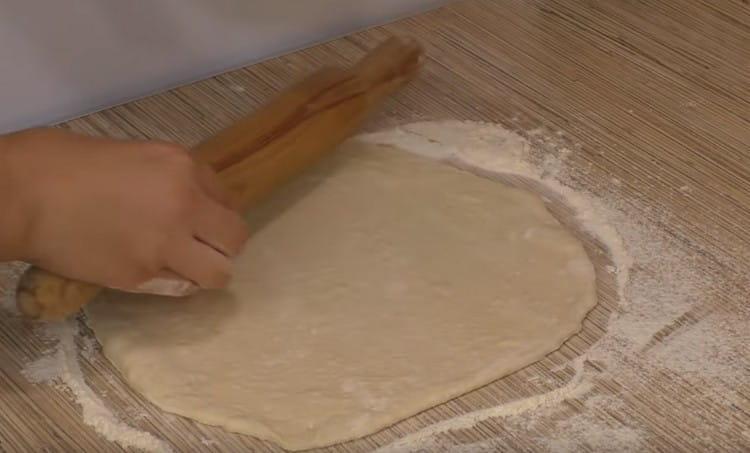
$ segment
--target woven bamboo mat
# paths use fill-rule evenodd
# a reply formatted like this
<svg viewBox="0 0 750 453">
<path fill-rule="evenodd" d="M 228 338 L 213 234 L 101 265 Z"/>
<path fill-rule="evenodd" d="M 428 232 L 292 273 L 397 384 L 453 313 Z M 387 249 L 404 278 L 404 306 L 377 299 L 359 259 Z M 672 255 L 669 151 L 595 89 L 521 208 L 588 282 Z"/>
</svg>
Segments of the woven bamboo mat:
<svg viewBox="0 0 750 453">
<path fill-rule="evenodd" d="M 328 63 L 351 63 L 376 43 L 393 34 L 415 36 L 425 44 L 430 58 L 420 79 L 392 100 L 366 127 L 372 130 L 418 120 L 454 119 L 496 122 L 518 131 L 556 130 L 574 150 L 566 165 L 587 170 L 578 174 L 579 183 L 597 188 L 617 183 L 618 196 L 628 206 L 639 206 L 644 222 L 656 224 L 674 244 L 713 264 L 704 277 L 723 281 L 671 322 L 657 328 L 646 350 L 661 347 L 713 314 L 747 315 L 742 288 L 748 288 L 750 228 L 750 7 L 745 0 L 623 1 L 524 1 L 478 0 L 460 2 L 436 11 L 377 28 L 68 122 L 63 127 L 86 133 L 122 137 L 167 139 L 191 146 L 254 108 L 312 68 Z M 712 385 L 669 370 L 648 370 L 635 360 L 629 369 L 636 378 L 613 375 L 594 381 L 590 395 L 618 395 L 610 405 L 588 405 L 589 395 L 567 399 L 553 414 L 522 425 L 494 417 L 467 429 L 444 434 L 444 442 L 466 445 L 465 450 L 543 451 L 555 444 L 549 440 L 580 428 L 574 423 L 560 425 L 560 420 L 578 420 L 589 431 L 556 446 L 573 451 L 635 449 L 659 451 L 743 451 L 750 448 L 750 378 L 732 381 L 733 398 L 725 400 Z M 24 364 L 38 357 L 46 345 L 33 335 L 33 327 L 12 316 L 0 319 L 0 446 L 3 451 L 122 451 L 82 423 L 79 408 L 63 390 L 28 383 L 20 372 Z M 609 314 L 619 309 L 611 275 L 603 271 L 608 263 L 595 242 L 583 237 L 599 271 L 601 304 L 588 316 L 583 331 L 540 362 L 469 394 L 408 419 L 370 437 L 327 449 L 332 452 L 366 452 L 438 421 L 542 393 L 565 384 L 574 372 L 564 365 L 585 352 L 606 333 Z M 127 387 L 105 359 L 95 352 L 80 359 L 89 383 L 125 421 L 170 442 L 177 451 L 280 451 L 276 446 L 161 412 Z M 738 345 L 729 356 L 747 375 L 748 346 Z M 705 332 L 708 337 L 727 334 L 717 327 Z M 617 437 L 637 433 L 636 444 Z M 596 418 L 575 418 L 596 410 Z M 564 220 L 571 216 L 561 208 L 557 214 Z M 606 367 L 592 361 L 586 367 Z"/>
</svg>

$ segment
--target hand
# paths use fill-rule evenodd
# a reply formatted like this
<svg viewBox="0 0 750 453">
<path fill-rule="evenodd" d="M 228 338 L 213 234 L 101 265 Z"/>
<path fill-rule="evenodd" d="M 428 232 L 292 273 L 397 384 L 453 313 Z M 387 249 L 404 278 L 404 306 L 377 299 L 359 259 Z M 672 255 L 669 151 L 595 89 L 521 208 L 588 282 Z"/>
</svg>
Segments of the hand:
<svg viewBox="0 0 750 453">
<path fill-rule="evenodd" d="M 107 287 L 134 289 L 151 278 L 176 274 L 205 288 L 221 288 L 229 282 L 232 257 L 239 253 L 248 237 L 246 224 L 233 207 L 231 197 L 221 186 L 211 170 L 194 162 L 186 150 L 176 145 L 158 142 L 139 142 L 87 137 L 55 129 L 37 129 L 0 137 L 0 171 L 4 181 L 0 190 L 9 192 L 7 213 L 12 220 L 1 226 L 0 247 L 14 255 L 11 259 L 24 260 L 57 274 Z"/>
</svg>

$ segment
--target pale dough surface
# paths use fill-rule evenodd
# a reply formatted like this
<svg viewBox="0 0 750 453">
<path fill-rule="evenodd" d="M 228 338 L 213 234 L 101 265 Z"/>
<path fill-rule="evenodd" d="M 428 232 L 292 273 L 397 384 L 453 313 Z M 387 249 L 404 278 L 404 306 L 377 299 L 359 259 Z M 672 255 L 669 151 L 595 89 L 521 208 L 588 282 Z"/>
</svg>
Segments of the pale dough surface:
<svg viewBox="0 0 750 453">
<path fill-rule="evenodd" d="M 334 157 L 285 189 L 249 217 L 255 235 L 237 264 L 236 276 L 228 292 L 203 292 L 186 301 L 117 294 L 88 307 L 89 320 L 106 354 L 134 388 L 165 410 L 234 431 L 272 440 L 289 449 L 306 449 L 358 438 L 524 367 L 554 350 L 579 329 L 584 316 L 596 303 L 595 272 L 581 244 L 552 217 L 537 196 L 401 150 L 352 142 Z"/>
</svg>

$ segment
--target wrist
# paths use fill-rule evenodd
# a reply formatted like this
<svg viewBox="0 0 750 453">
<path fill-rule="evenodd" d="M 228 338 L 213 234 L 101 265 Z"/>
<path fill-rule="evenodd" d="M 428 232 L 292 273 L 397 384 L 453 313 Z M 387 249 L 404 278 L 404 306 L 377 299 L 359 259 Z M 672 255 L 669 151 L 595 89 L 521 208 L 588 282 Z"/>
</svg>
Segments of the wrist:
<svg viewBox="0 0 750 453">
<path fill-rule="evenodd" d="M 0 204 L 3 208 L 0 214 L 0 261 L 28 260 L 28 234 L 31 216 L 27 204 L 24 186 L 27 182 L 23 180 L 18 169 L 22 163 L 18 161 L 22 154 L 15 149 L 13 135 L 0 135 Z"/>
</svg>

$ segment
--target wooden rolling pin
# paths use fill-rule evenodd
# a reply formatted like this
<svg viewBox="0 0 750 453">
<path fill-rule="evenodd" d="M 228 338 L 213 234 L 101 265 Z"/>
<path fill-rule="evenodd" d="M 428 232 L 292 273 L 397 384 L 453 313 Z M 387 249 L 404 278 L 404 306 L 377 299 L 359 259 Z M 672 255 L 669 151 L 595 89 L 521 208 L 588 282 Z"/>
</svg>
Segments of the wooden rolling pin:
<svg viewBox="0 0 750 453">
<path fill-rule="evenodd" d="M 194 155 L 197 160 L 208 164 L 216 171 L 224 184 L 238 196 L 244 209 L 250 209 L 279 186 L 316 162 L 353 134 L 371 112 L 389 96 L 412 79 L 421 65 L 422 49 L 414 42 L 392 38 L 378 47 L 350 69 L 328 68 L 320 70 L 283 93 L 253 114 L 243 119 L 197 146 Z M 32 266 L 20 280 L 17 295 L 17 306 L 23 314 L 30 318 L 44 320 L 57 320 L 74 313 L 96 296 L 102 289 L 98 286 L 65 278 Z"/>
</svg>

